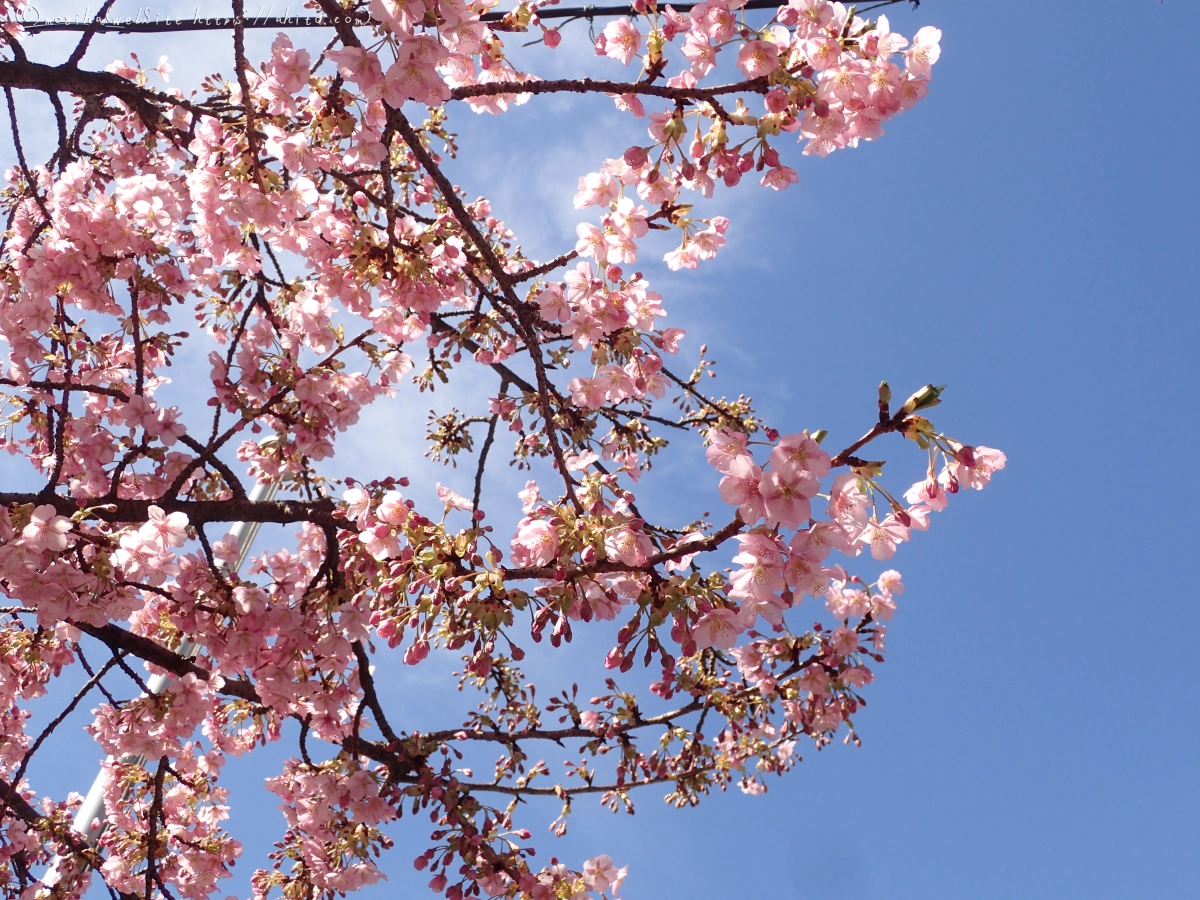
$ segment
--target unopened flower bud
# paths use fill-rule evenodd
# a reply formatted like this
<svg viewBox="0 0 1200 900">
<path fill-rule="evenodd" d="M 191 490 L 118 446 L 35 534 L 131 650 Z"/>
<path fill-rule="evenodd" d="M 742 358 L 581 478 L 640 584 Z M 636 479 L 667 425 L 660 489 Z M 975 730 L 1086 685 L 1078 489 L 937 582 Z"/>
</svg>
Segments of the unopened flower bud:
<svg viewBox="0 0 1200 900">
<path fill-rule="evenodd" d="M 629 148 L 624 152 L 623 157 L 624 161 L 632 167 L 637 168 L 643 166 L 647 162 L 649 154 L 648 148 L 638 146 L 634 146 Z"/>
<path fill-rule="evenodd" d="M 908 398 L 901 410 L 906 415 L 920 410 L 932 407 L 940 403 L 939 397 L 946 387 L 945 385 L 938 386 L 927 384 Z"/>
<path fill-rule="evenodd" d="M 771 113 L 778 113 L 784 111 L 789 105 L 789 97 L 786 91 L 779 87 L 775 87 L 767 93 L 764 99 L 765 106 Z"/>
</svg>

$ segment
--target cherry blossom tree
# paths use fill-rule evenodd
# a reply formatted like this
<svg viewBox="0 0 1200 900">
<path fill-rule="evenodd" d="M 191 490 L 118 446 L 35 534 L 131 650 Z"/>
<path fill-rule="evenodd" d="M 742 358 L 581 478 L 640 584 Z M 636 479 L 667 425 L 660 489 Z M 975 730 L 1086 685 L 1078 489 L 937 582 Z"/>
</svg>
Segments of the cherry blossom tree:
<svg viewBox="0 0 1200 900">
<path fill-rule="evenodd" d="M 942 390 L 929 384 L 895 404 L 885 383 L 864 411 L 864 434 L 840 447 L 797 420 L 765 424 L 748 401 L 707 393 L 711 363 L 669 319 L 671 304 L 639 269 L 651 231 L 675 236 L 666 266 L 691 270 L 723 251 L 729 220 L 693 207 L 744 182 L 784 192 L 799 180 L 777 149 L 786 140 L 819 157 L 880 137 L 886 122 L 926 97 L 941 32 L 928 26 L 907 38 L 837 2 L 798 0 L 754 14 L 739 0 L 660 6 L 640 0 L 594 35 L 612 78 L 539 79 L 505 55 L 510 34 L 559 47 L 553 0 L 500 12 L 468 0 L 310 1 L 328 42 L 314 54 L 279 32 L 265 62 L 248 59 L 242 0 L 227 10 L 231 73 L 185 91 L 164 83 L 170 62 L 81 65 L 100 25 L 87 25 L 67 60 L 37 62 L 18 0 L 0 0 L 5 51 L 0 70 L 17 163 L 6 173 L 0 278 L 5 450 L 27 461 L 41 488 L 0 493 L 0 587 L 11 602 L 0 620 L 0 876 L 6 897 L 77 896 L 97 882 L 117 897 L 212 897 L 239 853 L 220 776 L 226 761 L 293 734 L 293 755 L 264 787 L 284 812 L 276 853 L 252 863 L 254 897 L 325 898 L 375 883 L 394 819 L 428 816 L 429 842 L 404 852 L 445 896 L 614 897 L 627 871 L 602 854 L 579 865 L 537 861 L 517 804 L 540 797 L 567 812 L 588 794 L 618 812 L 642 786 L 683 807 L 734 784 L 752 795 L 798 763 L 803 742 L 850 741 L 904 584 L 892 568 L 872 579 L 853 574 L 866 555 L 884 562 L 960 490 L 985 487 L 1005 455 L 943 434 L 927 416 Z M 490 203 L 447 177 L 453 115 L 491 114 L 562 91 L 596 96 L 646 126 L 640 145 L 614 147 L 578 180 L 578 229 L 553 259 L 530 260 Z M 373 401 L 466 378 L 491 379 L 475 410 L 432 413 L 427 451 L 474 473 L 470 497 L 438 486 L 436 504 L 419 509 L 404 472 L 370 483 L 326 475 L 340 437 Z M 433 653 L 462 656 L 461 683 L 479 699 L 432 732 L 407 729 L 376 691 L 375 664 L 422 665 Z M 89 732 L 104 755 L 103 808 L 94 821 L 74 822 L 81 798 L 43 796 L 29 770 L 34 754 L 52 752 L 57 728 L 80 705 L 94 704 Z M 672 452 L 706 458 L 727 514 L 666 521 L 638 505 L 639 480 L 673 438 Z M 530 649 L 563 653 L 586 627 L 614 636 L 607 658 L 572 662 L 607 689 L 598 696 L 529 683 L 519 666 Z M 510 464 L 528 473 L 519 522 L 485 517 L 490 470 L 507 450 Z M 206 359 L 207 407 L 182 409 L 159 400 L 174 359 Z M 47 99 L 55 150 L 44 164 L 27 157 L 17 109 L 25 94 Z M 928 459 L 927 476 L 905 490 L 885 484 L 880 438 Z M 287 538 L 247 554 L 245 523 L 288 525 Z M 37 730 L 28 726 L 39 704 L 58 704 Z M 560 766 L 543 761 L 560 744 L 575 756 Z"/>
</svg>

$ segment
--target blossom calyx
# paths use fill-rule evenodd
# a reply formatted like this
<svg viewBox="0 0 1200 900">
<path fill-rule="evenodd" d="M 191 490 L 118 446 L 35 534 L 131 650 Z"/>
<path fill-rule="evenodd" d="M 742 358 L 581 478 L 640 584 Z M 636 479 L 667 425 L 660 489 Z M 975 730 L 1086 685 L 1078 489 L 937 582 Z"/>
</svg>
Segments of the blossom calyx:
<svg viewBox="0 0 1200 900">
<path fill-rule="evenodd" d="M 901 428 L 904 437 L 914 441 L 923 449 L 927 449 L 930 444 L 929 438 L 936 433 L 932 422 L 922 416 L 910 416 L 903 421 Z"/>
</svg>

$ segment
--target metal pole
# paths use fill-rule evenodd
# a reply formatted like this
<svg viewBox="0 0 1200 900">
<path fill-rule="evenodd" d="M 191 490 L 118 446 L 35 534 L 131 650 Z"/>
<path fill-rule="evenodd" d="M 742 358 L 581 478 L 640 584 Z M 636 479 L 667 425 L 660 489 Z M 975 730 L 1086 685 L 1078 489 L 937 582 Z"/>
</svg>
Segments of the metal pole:
<svg viewBox="0 0 1200 900">
<path fill-rule="evenodd" d="M 104 814 L 104 772 L 101 768 L 73 821 L 73 830 L 83 835 L 88 843 L 95 843 L 105 827 Z M 237 538 L 239 551 L 237 560 L 231 569 L 218 562 L 219 568 L 226 572 L 237 572 L 249 556 L 250 550 L 262 523 L 238 521 L 232 526 L 231 533 Z M 251 502 L 269 501 L 274 497 L 277 487 L 275 483 L 260 483 L 256 484 L 248 496 Z M 44 885 L 52 887 L 60 881 L 63 858 L 55 855 L 41 880 Z M 147 684 L 151 696 L 159 694 L 171 683 L 174 676 L 169 673 L 162 673 L 152 677 Z M 199 649 L 194 641 L 184 638 L 177 652 L 183 657 L 191 659 Z M 123 763 L 144 763 L 144 757 L 129 755 L 118 760 Z"/>
</svg>

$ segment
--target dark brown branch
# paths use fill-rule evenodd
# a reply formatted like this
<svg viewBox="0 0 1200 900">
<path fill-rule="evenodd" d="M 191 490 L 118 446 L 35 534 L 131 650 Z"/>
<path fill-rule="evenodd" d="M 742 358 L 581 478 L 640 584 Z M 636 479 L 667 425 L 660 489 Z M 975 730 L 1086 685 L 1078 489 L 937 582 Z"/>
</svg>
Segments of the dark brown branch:
<svg viewBox="0 0 1200 900">
<path fill-rule="evenodd" d="M 236 25 L 231 17 L 197 17 L 193 18 L 149 22 L 121 21 L 105 22 L 93 27 L 100 33 L 135 34 L 155 34 L 200 31 L 219 31 L 232 29 Z M 632 5 L 612 5 L 556 8 L 547 6 L 537 11 L 540 20 L 606 18 L 615 16 L 638 15 L 639 11 Z M 244 21 L 242 27 L 249 29 L 263 29 L 336 27 L 326 16 L 308 17 L 290 17 L 254 16 Z M 25 24 L 25 30 L 31 34 L 47 32 L 79 32 L 94 26 L 90 23 L 60 23 L 37 21 Z M 777 0 L 747 0 L 741 9 L 754 10 L 776 9 L 782 4 Z M 874 3 L 857 9 L 860 14 L 879 8 L 906 2 L 918 7 L 920 0 L 878 0 Z M 503 23 L 509 12 L 490 12 L 481 16 L 480 21 L 487 23 Z M 363 13 L 351 17 L 351 27 L 363 27 L 378 24 Z M 677 12 L 684 13 L 696 7 L 699 3 L 680 3 L 671 5 Z"/>
<path fill-rule="evenodd" d="M 158 666 L 179 677 L 190 674 L 207 681 L 213 676 L 210 671 L 148 638 L 134 634 L 111 624 L 98 627 L 84 623 L 73 623 L 78 629 L 104 643 L 115 651 L 122 651 Z M 352 736 L 342 741 L 342 746 L 347 752 L 361 755 L 388 766 L 395 775 L 411 770 L 411 765 L 402 761 L 399 756 L 380 743 Z M 261 705 L 261 700 L 252 684 L 242 679 L 223 678 L 223 682 L 216 692 Z"/>
<path fill-rule="evenodd" d="M 478 510 L 482 491 L 482 484 L 487 457 L 494 440 L 499 415 L 491 415 L 489 422 L 489 427 L 479 455 L 474 483 L 472 506 L 472 514 Z M 500 393 L 503 394 L 504 390 L 502 385 Z"/>
<path fill-rule="evenodd" d="M 52 66 L 26 61 L 0 61 L 0 87 L 39 90 L 47 93 L 64 92 L 83 97 L 98 96 L 115 97 L 128 103 L 149 128 L 165 121 L 156 104 L 178 105 L 197 111 L 194 104 L 138 85 L 113 73 L 86 71 L 71 65 Z"/>
<path fill-rule="evenodd" d="M 459 734 L 466 734 L 466 740 L 472 740 L 510 744 L 526 740 L 543 740 L 558 741 L 575 738 L 593 739 L 604 735 L 579 726 L 569 728 L 555 729 L 530 729 L 518 732 L 509 732 L 499 731 L 491 732 L 479 731 L 449 730 L 423 735 L 430 740 L 443 741 L 456 740 Z M 699 700 L 694 700 L 690 703 L 677 709 L 650 717 L 638 719 L 611 729 L 613 734 L 622 734 L 646 727 L 667 724 L 680 717 L 699 711 L 705 707 L 705 703 Z"/>
<path fill-rule="evenodd" d="M 157 506 L 167 512 L 181 512 L 188 516 L 189 522 L 194 525 L 216 522 L 231 522 L 242 521 L 279 524 L 294 524 L 307 521 L 319 525 L 331 524 L 337 527 L 345 527 L 345 521 L 334 517 L 335 502 L 331 499 L 323 498 L 311 501 L 288 500 L 258 501 L 239 499 L 193 501 L 168 498 L 139 500 L 119 499 L 106 502 L 98 499 L 77 501 L 60 495 L 23 492 L 0 492 L 0 506 L 10 507 L 25 504 L 52 504 L 60 515 L 71 517 L 91 503 L 104 503 L 90 510 L 89 517 L 112 523 L 141 523 L 148 520 L 150 506 Z"/>
<path fill-rule="evenodd" d="M 0 777 L 0 820 L 9 811 L 13 812 L 21 819 L 31 825 L 38 825 L 43 817 L 18 793 L 10 783 Z"/>
<path fill-rule="evenodd" d="M 154 886 L 157 882 L 161 887 L 161 879 L 158 878 L 156 857 L 158 848 L 158 829 L 159 819 L 162 815 L 163 789 L 169 761 L 168 757 L 164 756 L 159 760 L 154 780 L 154 791 L 151 805 L 147 812 L 147 851 L 145 877 L 145 891 L 144 900 L 152 900 Z"/>
<path fill-rule="evenodd" d="M 376 693 L 369 658 L 361 641 L 354 641 L 352 646 L 359 669 L 359 681 L 363 691 L 364 700 L 375 716 L 377 725 L 389 742 L 398 742 L 398 737 L 389 723 Z"/>
<path fill-rule="evenodd" d="M 695 770 L 647 779 L 634 780 L 622 785 L 611 784 L 597 785 L 581 785 L 577 787 L 556 786 L 552 787 L 535 787 L 488 783 L 463 783 L 458 786 L 464 792 L 498 793 L 518 797 L 527 795 L 534 796 L 548 796 L 561 797 L 567 795 L 618 792 L 623 793 L 641 787 L 669 782 L 673 782 L 697 775 Z"/>
<path fill-rule="evenodd" d="M 563 581 L 600 573 L 649 571 L 660 564 L 696 553 L 712 551 L 729 539 L 740 532 L 744 524 L 738 514 L 735 518 L 712 535 L 697 541 L 679 544 L 670 549 L 648 557 L 643 566 L 633 566 L 617 561 L 605 559 L 583 566 L 560 570 L 556 566 L 505 568 L 500 570 L 505 579 L 556 578 L 560 575 Z"/>
<path fill-rule="evenodd" d="M 13 783 L 20 784 L 30 762 L 43 743 L 68 716 L 77 708 L 79 704 L 113 666 L 117 664 L 117 658 L 115 657 L 103 665 L 97 673 L 93 674 L 63 710 L 45 727 L 22 757 L 21 761 L 13 777 Z"/>
<path fill-rule="evenodd" d="M 111 624 L 97 626 L 86 623 L 74 622 L 74 626 L 84 633 L 100 641 L 116 652 L 125 652 L 159 667 L 179 677 L 191 674 L 205 681 L 212 679 L 212 673 L 207 669 L 150 639 L 133 633 Z M 256 703 L 261 701 L 253 685 L 242 679 L 223 678 L 223 684 L 217 688 L 218 692 Z"/>
<path fill-rule="evenodd" d="M 510 275 L 510 282 L 515 284 L 542 276 L 568 263 L 578 257 L 578 251 L 572 250 L 569 252 L 561 255 L 547 262 L 529 269 Z"/>
<path fill-rule="evenodd" d="M 72 52 L 67 62 L 68 65 L 75 66 L 81 62 L 93 38 L 100 31 L 101 23 L 106 20 L 108 13 L 115 4 L 116 0 L 107 0 L 97 12 L 91 23 L 85 29 L 83 35 Z"/>
<path fill-rule="evenodd" d="M 244 48 L 244 0 L 232 0 L 234 15 L 234 25 L 233 36 L 236 77 L 240 88 L 242 105 L 245 117 L 245 131 L 251 164 L 256 180 L 260 179 L 261 152 L 255 120 L 254 101 L 249 83 L 247 71 L 248 66 Z"/>
<path fill-rule="evenodd" d="M 103 880 L 103 857 L 74 832 L 67 828 L 60 827 L 38 813 L 19 793 L 12 784 L 0 777 L 0 818 L 4 815 L 3 809 L 11 811 L 33 828 L 38 830 L 45 829 L 51 831 L 55 840 L 61 843 L 75 856 L 80 859 L 89 867 L 100 873 Z M 117 894 L 123 900 L 138 900 L 135 894 L 130 894 L 122 891 Z"/>
<path fill-rule="evenodd" d="M 469 85 L 453 89 L 451 93 L 452 100 L 464 100 L 474 97 L 513 94 L 538 94 L 567 92 L 571 93 L 640 94 L 675 100 L 708 102 L 717 96 L 745 92 L 765 93 L 771 87 L 768 78 L 763 77 L 707 88 L 677 88 L 643 82 L 628 82 L 593 79 L 589 78 L 515 82 L 497 82 Z"/>
<path fill-rule="evenodd" d="M 860 448 L 881 435 L 888 433 L 902 430 L 905 420 L 911 415 L 902 409 L 884 421 L 878 422 L 864 435 L 831 459 L 831 467 L 839 467 L 849 464 L 853 465 L 862 463 L 854 458 L 853 454 Z"/>
<path fill-rule="evenodd" d="M 436 314 L 430 314 L 430 326 L 432 331 L 441 334 L 454 334 L 458 343 L 465 349 L 473 353 L 481 349 L 480 345 L 471 339 L 462 335 L 442 317 Z M 528 394 L 536 393 L 537 389 L 529 382 L 503 363 L 493 362 L 489 366 L 501 376 L 502 381 L 507 381 L 519 387 Z"/>
<path fill-rule="evenodd" d="M 0 378 L 0 385 L 24 390 L 53 391 L 68 391 L 101 394 L 128 402 L 129 397 L 127 393 L 118 389 L 99 386 L 76 383 L 70 381 L 62 382 L 35 380 L 23 383 L 9 378 Z"/>
</svg>

